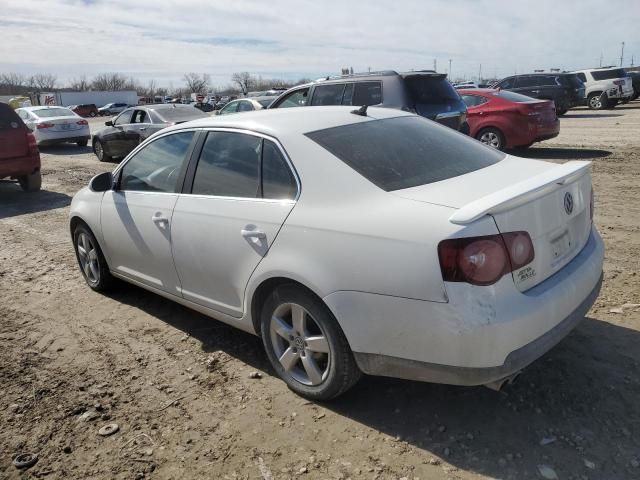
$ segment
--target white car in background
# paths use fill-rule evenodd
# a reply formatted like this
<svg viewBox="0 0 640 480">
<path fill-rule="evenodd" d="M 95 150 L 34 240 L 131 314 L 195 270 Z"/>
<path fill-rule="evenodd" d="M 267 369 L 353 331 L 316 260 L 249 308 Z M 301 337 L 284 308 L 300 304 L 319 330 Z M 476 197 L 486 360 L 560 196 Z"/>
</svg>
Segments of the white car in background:
<svg viewBox="0 0 640 480">
<path fill-rule="evenodd" d="M 115 114 L 120 113 L 130 106 L 125 103 L 109 103 L 97 109 L 98 110 L 99 115 L 110 116 Z"/>
<path fill-rule="evenodd" d="M 620 101 L 627 102 L 631 100 L 634 94 L 632 78 L 628 76 L 624 69 L 607 67 L 609 68 L 603 68 L 582 70 L 573 72 L 585 85 L 585 91 L 587 106 L 591 109 L 598 109 L 613 108 Z"/>
<path fill-rule="evenodd" d="M 88 122 L 68 108 L 55 106 L 33 106 L 16 109 L 17 113 L 24 122 L 32 131 L 39 146 L 68 142 L 75 143 L 79 146 L 83 147 L 87 146 L 90 136 Z"/>
<path fill-rule="evenodd" d="M 592 222 L 593 202 L 589 162 L 573 161 L 562 164 L 512 157 L 420 116 L 388 108 L 312 107 L 301 109 L 270 110 L 196 120 L 162 130 L 137 147 L 114 171 L 98 175 L 73 198 L 70 210 L 70 228 L 80 269 L 89 287 L 101 292 L 118 277 L 260 337 L 275 371 L 296 393 L 318 401 L 333 398 L 348 390 L 363 373 L 461 385 L 486 385 L 497 388 L 564 338 L 582 319 L 598 295 L 602 279 L 604 244 Z"/>
</svg>

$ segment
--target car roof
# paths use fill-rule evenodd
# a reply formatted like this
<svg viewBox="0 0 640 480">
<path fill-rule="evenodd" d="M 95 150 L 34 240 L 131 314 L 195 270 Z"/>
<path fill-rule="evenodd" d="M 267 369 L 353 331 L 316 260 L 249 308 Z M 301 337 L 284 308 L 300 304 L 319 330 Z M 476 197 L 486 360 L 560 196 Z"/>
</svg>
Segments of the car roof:
<svg viewBox="0 0 640 480">
<path fill-rule="evenodd" d="M 373 107 L 367 108 L 367 117 L 351 113 L 355 110 L 353 106 L 321 106 L 315 107 L 277 109 L 266 109 L 244 113 L 240 115 L 228 115 L 209 117 L 195 120 L 177 125 L 161 131 L 164 132 L 196 127 L 201 128 L 212 127 L 241 129 L 278 137 L 291 134 L 303 134 L 315 131 L 359 122 L 406 116 L 416 116 L 411 113 L 389 108 Z"/>
<path fill-rule="evenodd" d="M 61 108 L 68 109 L 68 107 L 61 106 L 55 105 L 51 105 L 53 106 L 32 106 L 22 107 L 19 109 L 24 110 L 31 111 L 44 110 L 56 108 Z"/>
<path fill-rule="evenodd" d="M 195 108 L 191 105 L 179 104 L 155 104 L 143 105 L 135 107 L 130 108 L 145 108 L 149 110 L 167 110 L 174 109 Z"/>
</svg>

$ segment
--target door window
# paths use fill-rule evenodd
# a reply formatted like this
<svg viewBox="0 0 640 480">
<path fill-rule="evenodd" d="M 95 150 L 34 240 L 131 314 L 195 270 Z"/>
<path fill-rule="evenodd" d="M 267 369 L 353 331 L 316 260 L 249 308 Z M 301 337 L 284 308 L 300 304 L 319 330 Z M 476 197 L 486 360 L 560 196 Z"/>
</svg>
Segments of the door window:
<svg viewBox="0 0 640 480">
<path fill-rule="evenodd" d="M 238 112 L 253 111 L 254 109 L 252 104 L 248 101 L 241 101 L 240 103 L 239 101 Z"/>
<path fill-rule="evenodd" d="M 220 115 L 223 115 L 232 113 L 236 113 L 238 110 L 238 106 L 239 102 L 231 102 L 220 110 Z"/>
<path fill-rule="evenodd" d="M 193 183 L 192 194 L 252 198 L 260 197 L 260 159 L 262 138 L 233 132 L 210 132 L 207 137 L 198 162 Z"/>
<path fill-rule="evenodd" d="M 376 105 L 382 103 L 382 87 L 381 82 L 357 82 L 355 86 L 352 102 L 352 105 L 356 106 L 369 105 Z"/>
<path fill-rule="evenodd" d="M 345 87 L 345 89 L 343 95 L 342 105 L 352 105 L 353 98 L 354 84 L 355 83 L 347 83 Z"/>
<path fill-rule="evenodd" d="M 135 110 L 132 118 L 131 123 L 148 123 L 149 121 L 148 116 L 146 111 L 142 110 Z"/>
<path fill-rule="evenodd" d="M 487 102 L 489 100 L 479 95 L 466 94 L 462 94 L 461 97 L 463 101 L 466 105 L 468 108 L 473 107 L 481 105 Z"/>
<path fill-rule="evenodd" d="M 499 83 L 496 87 L 503 89 L 509 89 L 514 87 L 514 79 L 515 78 L 512 77 L 505 79 Z"/>
<path fill-rule="evenodd" d="M 584 83 L 588 82 L 587 81 L 586 77 L 584 73 L 581 72 L 576 74 L 579 79 Z"/>
<path fill-rule="evenodd" d="M 131 123 L 132 110 L 126 110 L 120 114 L 116 119 L 114 122 L 114 126 L 126 125 Z"/>
<path fill-rule="evenodd" d="M 129 191 L 146 191 L 172 193 L 177 191 L 177 181 L 194 135 L 193 131 L 176 133 L 159 138 L 138 151 L 124 166 L 121 171 L 120 190 Z"/>
<path fill-rule="evenodd" d="M 295 199 L 297 192 L 297 186 L 296 181 L 286 161 L 275 144 L 268 140 L 264 140 L 262 156 L 262 182 L 263 198 L 274 199 Z"/>
<path fill-rule="evenodd" d="M 279 102 L 274 108 L 283 108 L 300 107 L 306 105 L 308 96 L 309 90 L 308 88 L 304 88 L 295 91 L 289 94 L 281 100 Z"/>
<path fill-rule="evenodd" d="M 313 106 L 319 106 L 338 105 L 342 104 L 342 101 L 345 84 L 333 84 L 329 85 L 320 85 L 315 88 L 311 104 Z"/>
</svg>

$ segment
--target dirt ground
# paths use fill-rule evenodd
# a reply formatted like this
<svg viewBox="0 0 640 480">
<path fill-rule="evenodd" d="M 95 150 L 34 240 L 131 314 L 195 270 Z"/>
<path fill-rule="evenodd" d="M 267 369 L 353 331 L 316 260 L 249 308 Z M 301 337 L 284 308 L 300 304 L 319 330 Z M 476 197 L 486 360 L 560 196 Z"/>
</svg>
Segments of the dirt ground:
<svg viewBox="0 0 640 480">
<path fill-rule="evenodd" d="M 43 192 L 25 195 L 14 183 L 0 183 L 0 478 L 95 479 L 444 479 L 504 478 L 513 480 L 557 477 L 561 479 L 640 479 L 640 208 L 640 101 L 605 112 L 573 110 L 562 119 L 561 136 L 530 149 L 525 155 L 556 161 L 592 159 L 596 198 L 595 221 L 606 242 L 605 281 L 601 296 L 580 327 L 548 354 L 525 370 L 517 383 L 498 393 L 482 387 L 466 388 L 366 377 L 352 391 L 330 404 L 310 403 L 291 393 L 272 373 L 258 338 L 236 330 L 135 287 L 129 285 L 108 296 L 93 293 L 84 283 L 74 258 L 66 219 L 71 196 L 96 173 L 113 169 L 115 164 L 100 164 L 86 147 L 64 146 L 43 149 Z M 12 464 L 14 455 L 27 452 L 39 454 L 38 462 L 26 471 L 18 471 Z M 112 436 L 99 436 L 99 428 L 116 422 L 120 429 Z M 260 372 L 263 378 L 250 378 L 251 372 Z"/>
</svg>

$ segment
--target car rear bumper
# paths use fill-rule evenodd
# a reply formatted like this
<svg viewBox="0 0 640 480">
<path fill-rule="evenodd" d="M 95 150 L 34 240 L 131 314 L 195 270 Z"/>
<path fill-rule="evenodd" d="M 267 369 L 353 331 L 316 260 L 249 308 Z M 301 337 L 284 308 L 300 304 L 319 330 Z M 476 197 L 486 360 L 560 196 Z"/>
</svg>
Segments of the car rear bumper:
<svg viewBox="0 0 640 480">
<path fill-rule="evenodd" d="M 76 142 L 90 140 L 90 136 L 89 127 L 69 131 L 55 132 L 48 132 L 41 130 L 36 130 L 34 133 L 38 145 L 47 145 L 65 142 Z"/>
<path fill-rule="evenodd" d="M 497 381 L 519 371 L 551 349 L 576 326 L 597 298 L 602 280 L 604 244 L 594 227 L 586 246 L 572 261 L 554 275 L 524 293 L 518 292 L 511 276 L 506 276 L 492 287 L 477 287 L 465 284 L 447 284 L 448 304 L 354 292 L 337 292 L 325 297 L 325 301 L 340 323 L 362 371 L 369 374 L 460 385 L 481 385 Z"/>
<path fill-rule="evenodd" d="M 31 156 L 0 160 L 0 178 L 16 177 L 33 173 L 39 170 L 41 165 L 39 153 Z"/>
</svg>

